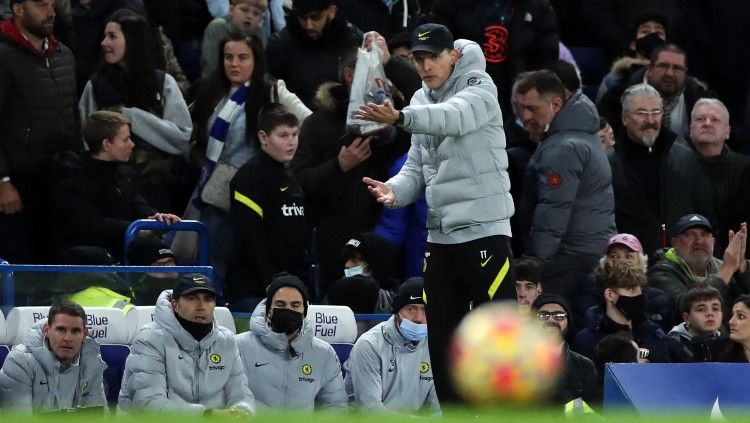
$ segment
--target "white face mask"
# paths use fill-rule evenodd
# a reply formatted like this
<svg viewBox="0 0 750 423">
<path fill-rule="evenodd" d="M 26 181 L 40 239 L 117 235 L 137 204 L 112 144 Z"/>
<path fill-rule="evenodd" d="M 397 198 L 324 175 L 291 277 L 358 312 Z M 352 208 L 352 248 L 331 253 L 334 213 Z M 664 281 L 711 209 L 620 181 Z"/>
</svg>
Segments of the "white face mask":
<svg viewBox="0 0 750 423">
<path fill-rule="evenodd" d="M 359 265 L 361 266 L 357 266 L 349 268 L 344 269 L 345 278 L 346 277 L 350 277 L 360 275 L 366 276 L 370 276 L 370 272 L 366 272 L 365 270 L 365 266 L 363 265 Z"/>
</svg>

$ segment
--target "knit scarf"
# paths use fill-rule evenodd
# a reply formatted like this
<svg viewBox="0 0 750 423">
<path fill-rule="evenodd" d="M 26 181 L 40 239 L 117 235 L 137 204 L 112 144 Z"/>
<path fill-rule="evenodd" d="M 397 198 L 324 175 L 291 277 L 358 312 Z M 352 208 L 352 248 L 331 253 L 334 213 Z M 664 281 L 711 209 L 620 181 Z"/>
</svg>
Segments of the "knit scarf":
<svg viewBox="0 0 750 423">
<path fill-rule="evenodd" d="M 211 126 L 208 139 L 204 162 L 198 184 L 197 192 L 199 198 L 208 181 L 213 173 L 220 158 L 231 122 L 244 106 L 247 91 L 251 81 L 247 81 L 232 94 L 220 111 Z"/>
</svg>

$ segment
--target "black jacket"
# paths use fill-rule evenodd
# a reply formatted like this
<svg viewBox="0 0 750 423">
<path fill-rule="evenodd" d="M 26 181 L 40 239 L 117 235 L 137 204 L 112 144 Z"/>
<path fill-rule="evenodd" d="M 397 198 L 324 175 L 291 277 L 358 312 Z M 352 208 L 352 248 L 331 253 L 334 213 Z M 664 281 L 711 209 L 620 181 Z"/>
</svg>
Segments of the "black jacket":
<svg viewBox="0 0 750 423">
<path fill-rule="evenodd" d="M 234 234 L 234 245 L 227 272 L 226 295 L 230 302 L 254 296 L 264 297 L 266 287 L 277 272 L 286 271 L 307 280 L 305 264 L 311 236 L 306 217 L 307 210 L 302 191 L 293 174 L 285 165 L 273 159 L 263 151 L 259 151 L 240 168 L 230 183 L 231 207 L 230 213 Z"/>
<path fill-rule="evenodd" d="M 407 20 L 405 28 L 403 22 L 404 9 L 402 0 L 397 0 L 390 11 L 383 0 L 346 0 L 339 3 L 339 11 L 345 14 L 346 18 L 364 32 L 376 31 L 387 40 L 404 31 L 410 32 L 421 24 L 427 22 L 430 6 L 429 1 L 421 0 L 408 0 Z"/>
<path fill-rule="evenodd" d="M 596 368 L 592 360 L 570 349 L 567 343 L 563 346 L 564 363 L 561 374 L 552 394 L 552 400 L 556 403 L 561 404 L 565 404 L 577 398 L 582 398 L 587 404 L 591 405 L 600 402 L 596 386 L 598 378 Z"/>
<path fill-rule="evenodd" d="M 316 91 L 321 84 L 327 81 L 334 81 L 339 79 L 338 68 L 339 58 L 345 54 L 351 47 L 359 47 L 362 42 L 362 32 L 343 18 L 336 16 L 324 30 L 322 38 L 318 40 L 312 40 L 306 36 L 296 18 L 289 18 L 287 27 L 271 36 L 268 42 L 267 52 L 268 68 L 269 73 L 276 78 L 284 80 L 289 90 L 294 93 L 309 107 L 315 107 L 313 101 Z"/>
<path fill-rule="evenodd" d="M 75 65 L 73 55 L 67 47 L 54 41 L 50 41 L 50 47 L 46 55 L 33 52 L 20 41 L 20 35 L 10 19 L 0 23 L 0 176 L 23 174 L 37 175 L 47 171 L 54 155 L 59 151 L 80 149 L 81 141 L 78 131 L 77 98 L 75 79 Z"/>
<path fill-rule="evenodd" d="M 81 245 L 99 246 L 106 249 L 115 259 L 122 258 L 125 231 L 132 221 L 153 215 L 156 211 L 139 195 L 134 179 L 136 171 L 126 164 L 97 160 L 86 154 L 79 156 L 71 152 L 62 152 L 55 159 L 55 168 L 53 172 L 55 183 L 52 196 L 52 208 L 55 224 L 55 236 L 59 253 L 70 247 Z"/>
</svg>

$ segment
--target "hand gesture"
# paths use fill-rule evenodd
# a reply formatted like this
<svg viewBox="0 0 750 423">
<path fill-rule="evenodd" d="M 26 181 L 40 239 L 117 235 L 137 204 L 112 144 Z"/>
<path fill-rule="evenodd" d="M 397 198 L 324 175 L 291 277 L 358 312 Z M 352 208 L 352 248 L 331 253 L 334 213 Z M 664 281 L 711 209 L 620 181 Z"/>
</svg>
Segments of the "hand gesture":
<svg viewBox="0 0 750 423">
<path fill-rule="evenodd" d="M 23 210 L 23 204 L 19 193 L 10 181 L 0 183 L 0 213 L 10 215 L 18 213 Z"/>
<path fill-rule="evenodd" d="M 368 185 L 368 189 L 370 192 L 375 197 L 377 201 L 386 205 L 390 205 L 394 203 L 396 198 L 395 193 L 392 188 L 382 182 L 373 179 L 368 177 L 364 177 L 363 182 Z"/>
<path fill-rule="evenodd" d="M 360 106 L 354 113 L 355 118 L 374 122 L 390 124 L 394 124 L 398 121 L 399 115 L 399 111 L 395 109 L 391 101 L 387 99 L 382 106 L 371 102 L 365 105 Z"/>
<path fill-rule="evenodd" d="M 729 240 L 728 245 L 723 254 L 723 264 L 719 274 L 724 281 L 728 283 L 734 273 L 739 270 L 741 263 L 745 261 L 742 252 L 746 243 L 746 225 L 744 233 L 742 228 L 736 233 L 732 230 L 729 231 Z"/>
<path fill-rule="evenodd" d="M 358 137 L 348 146 L 343 146 L 340 151 L 338 157 L 339 165 L 343 172 L 347 172 L 360 164 L 366 160 L 371 156 L 372 152 L 370 147 L 370 143 L 373 137 L 369 136 L 365 138 Z"/>
<path fill-rule="evenodd" d="M 373 40 L 381 52 L 381 60 L 384 65 L 389 61 L 391 57 L 385 38 L 375 31 L 372 31 L 365 34 L 365 47 L 368 52 L 372 50 L 372 46 Z"/>
</svg>

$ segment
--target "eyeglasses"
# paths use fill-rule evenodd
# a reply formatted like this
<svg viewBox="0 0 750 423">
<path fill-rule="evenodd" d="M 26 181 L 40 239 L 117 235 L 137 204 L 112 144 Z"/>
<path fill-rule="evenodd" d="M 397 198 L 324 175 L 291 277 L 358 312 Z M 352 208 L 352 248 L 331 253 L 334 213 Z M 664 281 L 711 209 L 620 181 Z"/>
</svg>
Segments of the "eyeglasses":
<svg viewBox="0 0 750 423">
<path fill-rule="evenodd" d="M 650 117 L 652 117 L 656 118 L 661 117 L 662 113 L 663 113 L 662 110 L 653 110 L 649 111 L 645 110 L 637 110 L 630 113 L 640 119 L 646 119 Z"/>
<path fill-rule="evenodd" d="M 567 317 L 567 313 L 562 311 L 552 312 L 541 311 L 537 313 L 537 315 L 539 320 L 544 321 L 548 320 L 552 316 L 554 320 L 558 321 L 562 321 L 566 319 Z"/>
<path fill-rule="evenodd" d="M 665 72 L 670 69 L 671 69 L 676 73 L 685 73 L 687 69 L 685 66 L 681 65 L 673 65 L 669 63 L 661 62 L 662 63 L 657 63 L 653 66 L 660 70 Z"/>
</svg>

